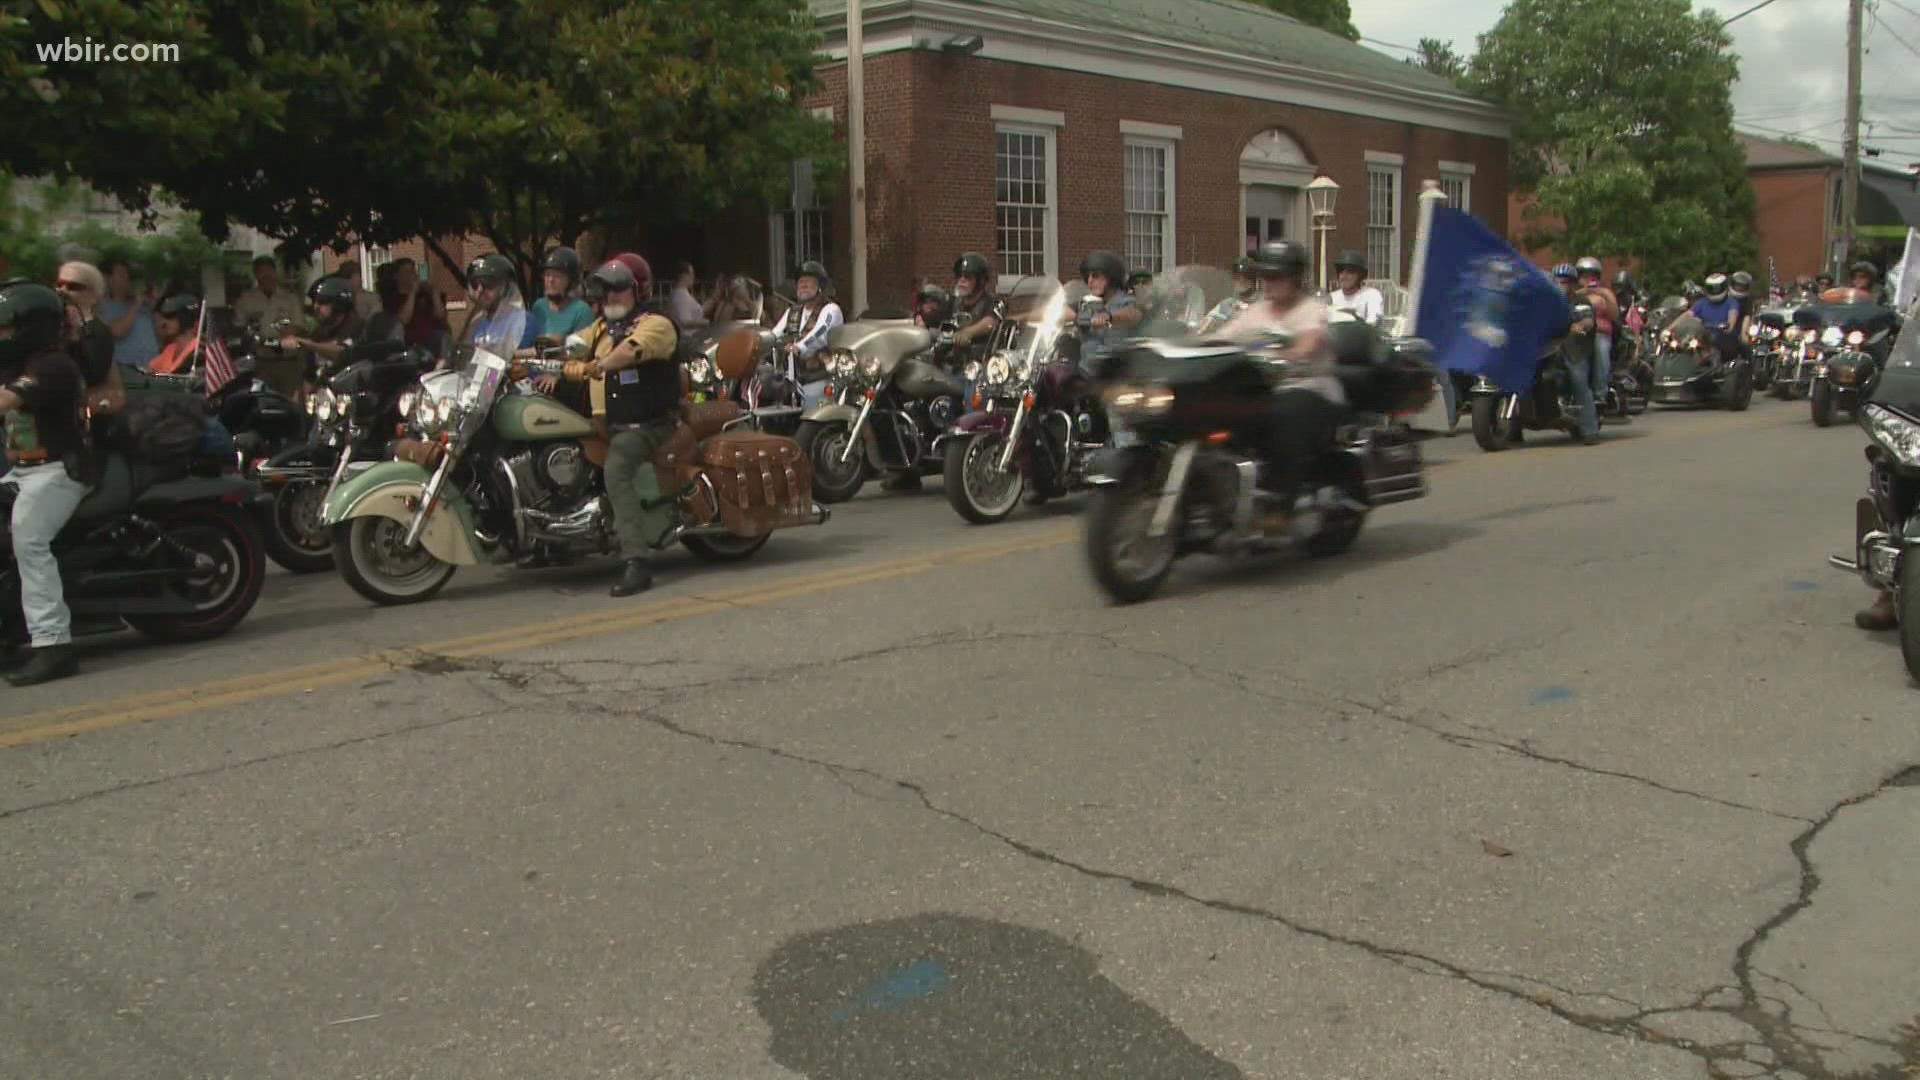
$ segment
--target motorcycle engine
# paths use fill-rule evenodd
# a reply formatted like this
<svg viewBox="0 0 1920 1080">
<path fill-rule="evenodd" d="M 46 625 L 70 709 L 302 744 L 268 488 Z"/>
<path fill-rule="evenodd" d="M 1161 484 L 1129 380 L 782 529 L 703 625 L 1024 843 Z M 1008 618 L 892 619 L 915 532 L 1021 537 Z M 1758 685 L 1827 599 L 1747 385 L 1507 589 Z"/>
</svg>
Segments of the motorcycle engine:
<svg viewBox="0 0 1920 1080">
<path fill-rule="evenodd" d="M 950 396 L 939 396 L 927 403 L 926 410 L 927 416 L 936 431 L 943 432 L 957 420 L 960 414 L 959 400 Z"/>
<path fill-rule="evenodd" d="M 548 490 L 550 498 L 569 505 L 587 489 L 592 475 L 592 468 L 578 443 L 561 443 L 541 448 L 534 455 L 535 473 L 541 485 Z"/>
</svg>

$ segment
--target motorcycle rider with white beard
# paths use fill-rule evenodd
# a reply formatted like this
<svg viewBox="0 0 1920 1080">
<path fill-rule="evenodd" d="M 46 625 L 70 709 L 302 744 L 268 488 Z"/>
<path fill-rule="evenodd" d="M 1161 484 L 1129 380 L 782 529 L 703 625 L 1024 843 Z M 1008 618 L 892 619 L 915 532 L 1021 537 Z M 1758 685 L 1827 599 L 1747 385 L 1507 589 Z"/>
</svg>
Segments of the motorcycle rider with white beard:
<svg viewBox="0 0 1920 1080">
<path fill-rule="evenodd" d="M 820 356 L 825 349 L 829 332 L 845 322 L 841 307 L 831 299 L 831 280 L 824 266 L 817 261 L 809 260 L 800 265 L 795 284 L 797 305 L 784 313 L 772 330 L 777 337 L 793 330 L 797 339 L 787 347 L 785 358 L 788 378 L 801 388 L 803 406 L 809 407 L 817 403 L 827 380 Z"/>
</svg>

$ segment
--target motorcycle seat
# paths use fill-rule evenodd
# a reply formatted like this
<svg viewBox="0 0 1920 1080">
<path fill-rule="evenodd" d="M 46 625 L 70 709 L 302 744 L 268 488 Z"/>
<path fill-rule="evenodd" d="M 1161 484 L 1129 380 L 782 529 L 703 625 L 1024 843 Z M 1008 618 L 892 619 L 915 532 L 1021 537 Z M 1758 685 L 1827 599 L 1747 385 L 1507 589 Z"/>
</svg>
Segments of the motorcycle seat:
<svg viewBox="0 0 1920 1080">
<path fill-rule="evenodd" d="M 721 432 L 726 425 L 739 417 L 742 411 L 737 403 L 729 399 L 718 399 L 710 401 L 685 405 L 682 412 L 682 423 L 689 428 L 695 441 L 702 441 Z"/>
</svg>

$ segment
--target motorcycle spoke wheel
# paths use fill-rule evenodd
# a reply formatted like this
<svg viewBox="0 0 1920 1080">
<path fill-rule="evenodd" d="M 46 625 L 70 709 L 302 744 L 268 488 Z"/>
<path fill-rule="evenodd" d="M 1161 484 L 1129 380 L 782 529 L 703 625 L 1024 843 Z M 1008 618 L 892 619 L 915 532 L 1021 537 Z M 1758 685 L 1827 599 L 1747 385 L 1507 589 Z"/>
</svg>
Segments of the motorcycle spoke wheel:
<svg viewBox="0 0 1920 1080">
<path fill-rule="evenodd" d="M 1166 534 L 1156 539 L 1148 535 L 1159 500 L 1151 488 L 1131 486 L 1121 490 L 1098 491 L 1087 517 L 1088 556 L 1098 583 L 1118 603 L 1136 603 L 1152 597 L 1170 573 L 1179 552 L 1179 524 L 1178 517 Z"/>
<path fill-rule="evenodd" d="M 356 517 L 336 527 L 334 556 L 349 584 L 364 596 L 380 604 L 401 604 L 422 601 L 437 593 L 453 575 L 457 568 L 432 556 L 422 545 L 409 550 L 403 546 L 408 524 L 385 517 Z"/>
<path fill-rule="evenodd" d="M 1017 465 L 1005 470 L 998 469 L 998 461 L 1006 446 L 1005 436 L 995 433 L 978 435 L 952 447 L 948 457 L 958 456 L 958 468 L 948 468 L 947 477 L 956 510 L 974 523 L 988 523 L 1005 519 L 1017 506 L 1026 486 Z"/>
</svg>

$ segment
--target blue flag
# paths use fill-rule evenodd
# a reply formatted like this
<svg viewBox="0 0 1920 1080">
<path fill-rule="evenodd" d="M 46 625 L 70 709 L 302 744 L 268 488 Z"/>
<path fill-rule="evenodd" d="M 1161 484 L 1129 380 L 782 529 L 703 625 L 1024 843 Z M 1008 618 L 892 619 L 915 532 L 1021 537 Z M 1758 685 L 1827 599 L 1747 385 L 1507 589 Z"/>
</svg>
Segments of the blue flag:
<svg viewBox="0 0 1920 1080">
<path fill-rule="evenodd" d="M 1530 390 L 1545 346 L 1568 329 L 1572 308 L 1558 283 L 1470 214 L 1452 207 L 1434 208 L 1415 331 L 1432 345 L 1435 363 L 1440 369 L 1483 375 L 1505 392 L 1524 393 Z"/>
</svg>

